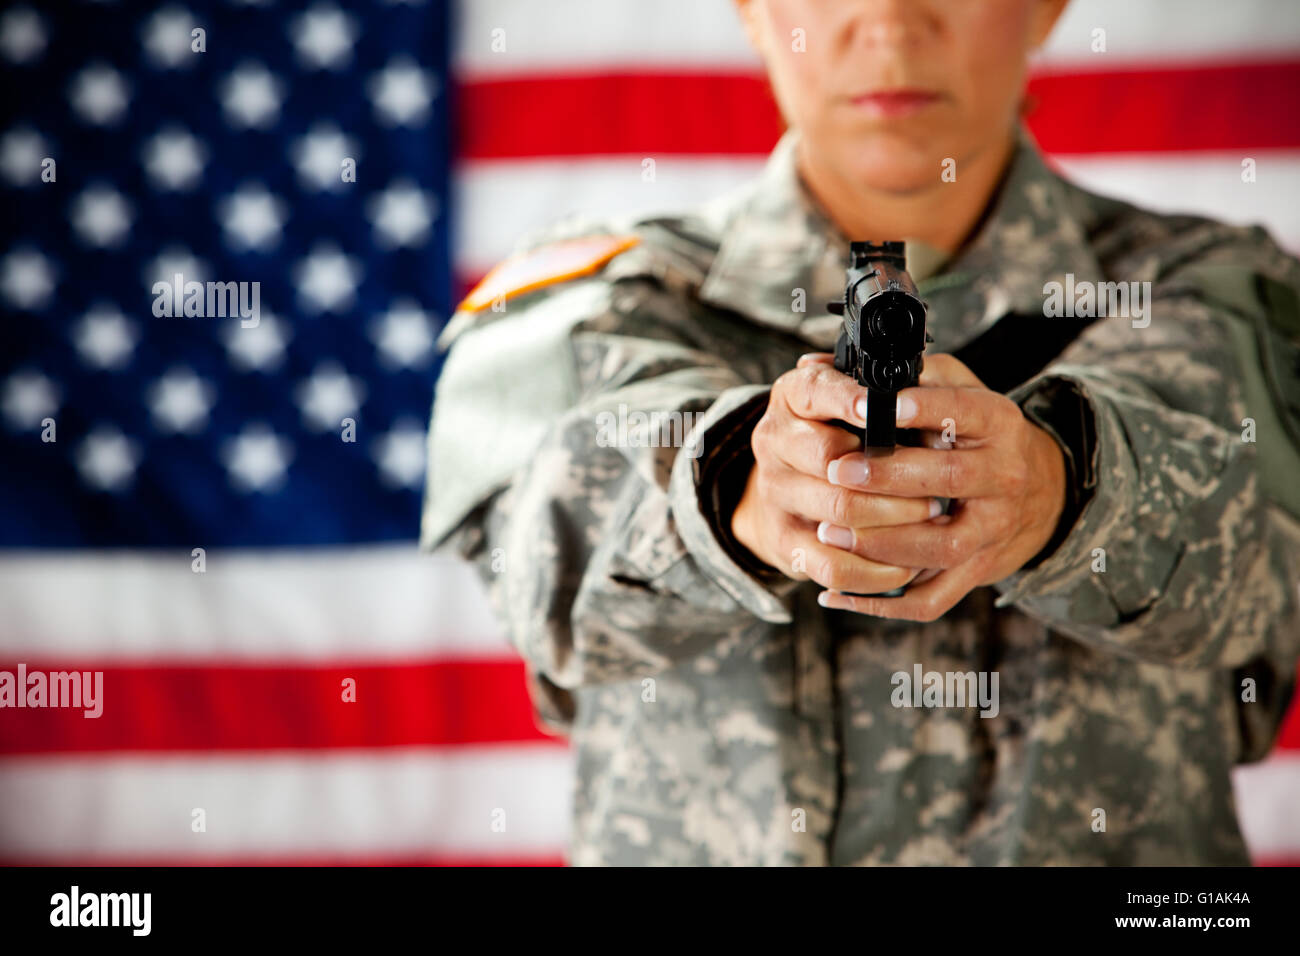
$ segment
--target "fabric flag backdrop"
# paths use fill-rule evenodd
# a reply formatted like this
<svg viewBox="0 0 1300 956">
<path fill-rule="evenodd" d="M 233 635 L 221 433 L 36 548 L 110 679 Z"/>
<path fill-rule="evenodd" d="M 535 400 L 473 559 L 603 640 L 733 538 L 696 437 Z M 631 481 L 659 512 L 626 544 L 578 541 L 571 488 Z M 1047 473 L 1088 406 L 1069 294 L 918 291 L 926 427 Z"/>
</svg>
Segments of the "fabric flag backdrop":
<svg viewBox="0 0 1300 956">
<path fill-rule="evenodd" d="M 0 110 L 0 189 L 6 221 L 0 264 L 5 343 L 0 358 L 0 669 L 104 671 L 103 716 L 69 709 L 0 709 L 0 863 L 562 862 L 566 836 L 571 762 L 564 744 L 533 726 L 521 669 L 464 567 L 414 552 L 429 397 L 439 364 L 432 340 L 454 301 L 522 235 L 571 213 L 674 209 L 710 197 L 756 172 L 779 132 L 775 109 L 728 0 L 468 0 L 452 8 L 433 0 L 116 4 L 45 0 L 0 12 L 0 69 L 9 95 Z M 1218 0 L 1074 0 L 1033 73 L 1030 125 L 1056 163 L 1083 184 L 1155 207 L 1265 224 L 1292 251 L 1300 248 L 1300 4 L 1239 0 L 1226 17 Z M 1300 719 L 1294 709 L 1276 755 L 1235 777 L 1244 832 L 1260 863 L 1300 862 Z M 260 282 L 260 319 L 155 316 L 155 282 Z M 644 157 L 656 159 L 656 181 L 641 181 Z M 1243 159 L 1255 160 L 1255 182 L 1241 178 Z"/>
</svg>

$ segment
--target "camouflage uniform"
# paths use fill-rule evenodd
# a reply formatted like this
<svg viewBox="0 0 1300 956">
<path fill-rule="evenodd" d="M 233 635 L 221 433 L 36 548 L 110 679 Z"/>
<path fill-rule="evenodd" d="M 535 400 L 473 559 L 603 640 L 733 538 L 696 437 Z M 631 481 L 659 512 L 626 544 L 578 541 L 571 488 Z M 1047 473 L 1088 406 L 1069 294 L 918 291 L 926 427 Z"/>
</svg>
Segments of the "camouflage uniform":
<svg viewBox="0 0 1300 956">
<path fill-rule="evenodd" d="M 818 585 L 772 574 L 726 537 L 711 506 L 717 463 L 743 456 L 772 381 L 806 351 L 832 349 L 839 323 L 823 306 L 840 295 L 848 244 L 801 187 L 788 132 L 758 180 L 688 214 L 601 225 L 572 224 L 525 243 L 529 248 L 571 234 L 632 232 L 643 240 L 592 275 L 520 294 L 503 311 L 458 312 L 443 337 L 452 347 L 436 392 L 422 547 L 452 546 L 478 566 L 511 640 L 526 660 L 539 717 L 570 735 L 577 755 L 573 864 L 1240 864 L 1249 861 L 1235 818 L 1229 768 L 1266 754 L 1291 694 L 1300 644 L 1300 526 L 1260 491 L 1256 446 L 1243 441 L 1244 390 L 1228 344 L 1228 319 L 1193 278 L 1203 265 L 1300 285 L 1300 268 L 1259 230 L 1154 214 L 1074 188 L 1051 172 L 1025 133 L 986 222 L 951 263 L 927 263 L 919 245 L 908 249 L 911 268 L 930 307 L 931 350 L 957 353 L 1063 442 L 1084 508 L 1059 546 L 1039 564 L 973 592 L 935 624 L 892 621 L 819 608 Z M 1044 316 L 1044 286 L 1069 272 L 1076 281 L 1151 281 L 1150 327 L 1117 315 L 1086 325 Z M 1000 699 L 996 717 L 968 708 L 893 707 L 893 673 L 998 672 Z M 697 413 L 690 449 L 599 442 L 598 415 L 627 410 Z M 1240 700 L 1248 677 L 1256 700 Z"/>
</svg>

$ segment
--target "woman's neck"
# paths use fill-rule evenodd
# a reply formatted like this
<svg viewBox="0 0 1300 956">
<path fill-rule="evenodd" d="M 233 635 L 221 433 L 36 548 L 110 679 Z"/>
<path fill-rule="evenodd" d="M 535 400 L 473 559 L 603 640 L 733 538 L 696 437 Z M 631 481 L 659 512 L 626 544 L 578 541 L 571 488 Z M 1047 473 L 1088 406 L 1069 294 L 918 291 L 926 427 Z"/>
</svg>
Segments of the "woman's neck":
<svg viewBox="0 0 1300 956">
<path fill-rule="evenodd" d="M 801 137 L 797 147 L 797 167 L 807 188 L 842 233 L 850 239 L 918 239 L 949 254 L 959 249 L 979 221 L 1014 152 L 1016 142 L 1014 133 L 962 161 L 954 181 L 943 181 L 937 168 L 933 184 L 918 190 L 895 192 L 874 189 L 845 177 L 819 163 L 808 153 L 807 140 Z"/>
</svg>

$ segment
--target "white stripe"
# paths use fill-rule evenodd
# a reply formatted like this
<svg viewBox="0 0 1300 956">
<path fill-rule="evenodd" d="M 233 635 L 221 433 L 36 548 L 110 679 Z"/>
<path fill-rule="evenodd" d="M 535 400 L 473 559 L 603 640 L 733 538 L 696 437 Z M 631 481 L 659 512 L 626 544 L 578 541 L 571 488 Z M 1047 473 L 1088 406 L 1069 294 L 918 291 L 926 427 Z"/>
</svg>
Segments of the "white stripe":
<svg viewBox="0 0 1300 956">
<path fill-rule="evenodd" d="M 1300 151 L 1247 150 L 1228 154 L 1195 154 L 1191 155 L 1153 154 L 1114 156 L 1053 156 L 1065 175 L 1092 191 L 1128 200 L 1140 206 L 1163 212 L 1189 212 L 1241 225 L 1263 224 L 1284 248 L 1300 251 L 1300 208 L 1293 199 L 1300 195 Z M 1255 159 L 1255 182 L 1242 182 L 1244 158 Z"/>
<path fill-rule="evenodd" d="M 458 30 L 455 45 L 455 69 L 462 79 L 545 73 L 568 73 L 648 67 L 760 72 L 761 62 L 749 46 L 731 0 L 545 0 L 469 0 L 458 5 Z"/>
<path fill-rule="evenodd" d="M 571 160 L 480 161 L 467 164 L 456 180 L 459 214 L 457 267 L 469 275 L 479 275 L 512 251 L 516 241 L 573 213 L 601 221 L 615 215 L 682 211 L 707 200 L 758 174 L 765 158 L 710 158 L 656 155 L 654 182 L 642 179 L 642 159 L 636 156 Z"/>
<path fill-rule="evenodd" d="M 269 857 L 295 855 L 441 854 L 482 856 L 559 855 L 568 838 L 572 757 L 570 751 L 544 745 L 299 756 L 52 758 L 47 756 L 0 759 L 0 856 L 52 862 L 159 857 Z M 1300 756 L 1283 755 L 1233 771 L 1241 829 L 1253 855 L 1264 860 L 1300 858 Z M 193 809 L 206 811 L 207 833 L 191 832 Z M 505 810 L 505 832 L 492 830 L 493 811 Z"/>
<path fill-rule="evenodd" d="M 1243 834 L 1254 858 L 1268 860 L 1300 860 L 1300 754 L 1281 752 L 1260 763 L 1237 767 L 1233 773 L 1233 782 Z"/>
<path fill-rule="evenodd" d="M 1102 70 L 1136 66 L 1159 66 L 1161 61 L 1192 64 L 1197 61 L 1246 60 L 1296 56 L 1300 48 L 1300 4 L 1273 0 L 1236 0 L 1228 6 L 1220 0 L 1071 0 L 1042 50 L 1042 66 Z M 1093 52 L 1094 30 L 1105 30 L 1105 53 Z"/>
<path fill-rule="evenodd" d="M 90 552 L 8 552 L 0 560 L 0 653 L 6 658 L 211 658 L 316 660 L 344 658 L 378 659 L 426 656 L 513 656 L 471 567 L 450 556 L 421 554 L 411 544 L 318 552 L 207 552 L 205 573 L 192 572 L 190 553 Z"/>
<path fill-rule="evenodd" d="M 541 745 L 298 755 L 214 757 L 6 758 L 0 762 L 0 856 L 49 862 L 160 857 L 231 858 L 369 854 L 501 856 L 561 856 L 569 829 L 571 754 L 565 748 Z M 206 832 L 192 832 L 193 809 L 206 811 Z M 493 831 L 494 820 L 504 820 L 504 832 Z"/>
<path fill-rule="evenodd" d="M 758 174 L 764 158 L 709 158 L 656 156 L 656 181 L 642 182 L 640 157 L 575 160 L 482 161 L 468 164 L 458 179 L 459 237 L 458 268 L 468 275 L 480 275 L 511 251 L 517 240 L 575 213 L 601 220 L 615 214 L 638 212 L 681 212 Z M 1164 212 L 1190 212 L 1240 224 L 1263 223 L 1286 249 L 1300 249 L 1300 207 L 1279 197 L 1300 196 L 1300 152 L 1260 150 L 1250 154 L 1256 161 L 1256 182 L 1242 183 L 1242 154 L 1160 154 L 1052 157 L 1066 175 L 1086 188 Z"/>
<path fill-rule="evenodd" d="M 455 46 L 456 68 L 464 79 L 535 74 L 657 69 L 760 72 L 761 63 L 749 45 L 731 0 L 512 0 L 468 0 L 458 6 L 459 22 Z M 1173 62 L 1252 59 L 1295 55 L 1300 46 L 1300 4 L 1286 0 L 1234 0 L 1227 8 L 1222 0 L 1072 0 L 1039 57 L 1041 67 L 1102 70 Z M 1106 52 L 1093 53 L 1094 29 L 1105 29 Z"/>
</svg>

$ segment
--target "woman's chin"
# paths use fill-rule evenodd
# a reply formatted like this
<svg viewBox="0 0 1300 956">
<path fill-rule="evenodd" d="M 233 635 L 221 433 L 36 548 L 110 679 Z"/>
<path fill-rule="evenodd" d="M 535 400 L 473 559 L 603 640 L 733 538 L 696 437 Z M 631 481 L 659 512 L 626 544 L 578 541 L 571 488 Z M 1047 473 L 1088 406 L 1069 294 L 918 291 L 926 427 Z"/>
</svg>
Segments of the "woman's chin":
<svg viewBox="0 0 1300 956">
<path fill-rule="evenodd" d="M 872 162 L 856 162 L 849 168 L 848 177 L 865 191 L 903 196 L 930 190 L 942 182 L 942 172 L 939 161 L 931 159 L 921 162 L 894 159 Z"/>
<path fill-rule="evenodd" d="M 824 166 L 829 159 L 836 168 L 834 176 L 837 180 L 853 182 L 865 191 L 904 195 L 929 190 L 946 181 L 952 181 L 953 172 L 944 173 L 956 164 L 946 160 L 941 148 L 935 142 L 915 143 L 901 136 L 887 135 L 859 139 L 860 145 L 845 146 L 846 142 L 852 143 L 853 139 L 843 137 L 826 139 L 835 146 L 820 150 L 814 141 L 807 144 L 809 158 L 818 156 L 817 163 Z"/>
</svg>

